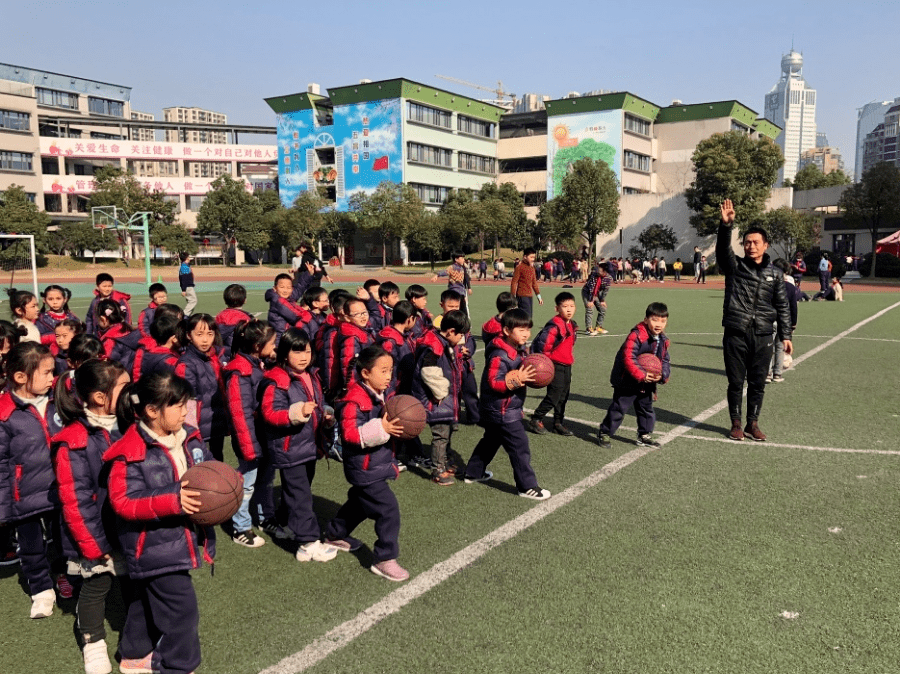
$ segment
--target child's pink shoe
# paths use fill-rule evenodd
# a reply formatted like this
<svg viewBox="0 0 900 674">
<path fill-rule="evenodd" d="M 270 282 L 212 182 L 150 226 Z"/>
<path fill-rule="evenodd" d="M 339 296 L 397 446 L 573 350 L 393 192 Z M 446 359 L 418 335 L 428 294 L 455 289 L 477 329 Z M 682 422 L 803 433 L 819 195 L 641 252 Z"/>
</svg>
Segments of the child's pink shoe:
<svg viewBox="0 0 900 674">
<path fill-rule="evenodd" d="M 410 577 L 408 571 L 401 567 L 395 559 L 383 561 L 372 565 L 370 569 L 374 574 L 395 582 L 401 582 L 406 580 Z"/>
</svg>

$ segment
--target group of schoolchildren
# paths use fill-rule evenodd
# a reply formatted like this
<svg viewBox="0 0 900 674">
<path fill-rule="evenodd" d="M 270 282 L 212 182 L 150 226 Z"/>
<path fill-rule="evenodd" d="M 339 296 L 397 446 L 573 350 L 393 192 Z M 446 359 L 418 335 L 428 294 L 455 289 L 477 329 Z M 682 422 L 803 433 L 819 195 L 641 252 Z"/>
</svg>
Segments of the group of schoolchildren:
<svg viewBox="0 0 900 674">
<path fill-rule="evenodd" d="M 509 456 L 518 495 L 539 501 L 549 498 L 532 469 L 524 412 L 526 385 L 534 380 L 534 369 L 523 365 L 534 323 L 509 292 L 497 296 L 497 314 L 482 325 L 485 363 L 479 389 L 475 381 L 475 344 L 468 315 L 459 308 L 466 298 L 452 288 L 441 293 L 439 317 L 428 312 L 426 288 L 411 284 L 402 300 L 396 283 L 369 280 L 353 294 L 341 289 L 326 293 L 303 268 L 295 276 L 279 274 L 265 296 L 270 305 L 266 321 L 245 312 L 246 288 L 230 284 L 223 293 L 226 308 L 215 317 L 201 312 L 186 317 L 157 282 L 149 287 L 151 301 L 132 328 L 130 296 L 115 290 L 112 276 L 101 274 L 84 324 L 68 310 L 69 291 L 53 284 L 42 293 L 43 307 L 30 291 L 10 291 L 13 324 L 0 320 L 0 347 L 4 385 L 0 400 L 0 544 L 8 546 L 0 563 L 19 563 L 31 597 L 31 618 L 51 616 L 57 598 L 78 595 L 76 624 L 87 674 L 112 672 L 103 627 L 106 598 L 117 580 L 128 608 L 118 650 L 121 672 L 192 672 L 200 663 L 199 614 L 189 572 L 214 559 L 215 529 L 190 522 L 202 503 L 183 476 L 195 463 L 223 458 L 224 439 L 229 436 L 244 483 L 244 500 L 227 528 L 234 542 L 254 549 L 264 544 L 253 525 L 276 538 L 296 541 L 296 560 L 325 562 L 363 545 L 352 533 L 364 520 L 373 519 L 376 535 L 371 572 L 395 582 L 410 576 L 399 564 L 400 505 L 387 482 L 411 465 L 423 469 L 437 486 L 490 481 L 489 466 L 501 446 Z M 669 378 L 665 305 L 654 303 L 623 345 L 613 369 L 614 402 L 601 427 L 600 444 L 606 447 L 630 405 L 637 406 L 640 445 L 658 446 L 652 439 L 655 386 Z M 565 291 L 556 297 L 556 315 L 535 338 L 531 350 L 551 357 L 555 376 L 527 427 L 545 432 L 542 418 L 553 411 L 555 433 L 573 435 L 564 425 L 576 334 L 574 297 Z M 312 484 L 318 460 L 327 456 L 341 460 L 350 486 L 346 501 L 322 532 L 313 508 Z M 425 406 L 432 444 L 427 451 L 418 439 L 404 440 L 404 424 L 385 415 L 385 404 L 396 394 L 412 395 Z M 464 466 L 451 447 L 452 435 L 462 420 L 484 426 L 484 434 Z M 635 363 L 640 353 L 655 353 L 663 361 L 663 374 L 644 376 Z M 281 477 L 281 501 L 276 505 L 273 486 L 276 468 Z"/>
</svg>

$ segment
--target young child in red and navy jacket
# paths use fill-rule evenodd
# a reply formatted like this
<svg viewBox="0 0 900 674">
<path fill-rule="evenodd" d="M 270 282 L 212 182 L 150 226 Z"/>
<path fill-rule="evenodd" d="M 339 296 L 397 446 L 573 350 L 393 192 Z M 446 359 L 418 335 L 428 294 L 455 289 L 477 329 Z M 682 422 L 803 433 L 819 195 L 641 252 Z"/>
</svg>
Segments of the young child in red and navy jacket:
<svg viewBox="0 0 900 674">
<path fill-rule="evenodd" d="M 276 331 L 276 335 L 280 336 L 288 327 L 300 327 L 297 323 L 305 324 L 309 319 L 309 313 L 302 307 L 297 302 L 312 282 L 313 276 L 309 273 L 302 273 L 297 275 L 296 281 L 290 274 L 278 274 L 274 281 L 274 287 L 267 290 L 265 294 L 265 300 L 270 303 L 267 319 Z"/>
<path fill-rule="evenodd" d="M 617 353 L 610 377 L 610 382 L 613 387 L 613 400 L 599 429 L 599 445 L 608 449 L 611 445 L 609 437 L 616 432 L 628 410 L 634 406 L 638 424 L 638 446 L 657 447 L 661 445 L 651 437 L 655 424 L 655 414 L 653 403 L 658 383 L 665 384 L 670 377 L 669 341 L 664 332 L 668 317 L 668 310 L 666 304 L 655 302 L 647 306 L 644 320 L 632 329 Z M 662 373 L 658 375 L 645 372 L 637 363 L 638 356 L 646 353 L 653 354 L 659 358 L 662 364 Z"/>
<path fill-rule="evenodd" d="M 119 395 L 130 379 L 123 367 L 114 361 L 93 359 L 86 362 L 75 372 L 72 389 L 59 381 L 55 390 L 55 401 L 59 416 L 66 426 L 50 440 L 54 450 L 54 463 L 63 523 L 62 548 L 68 563 L 68 574 L 84 578 L 78 597 L 76 627 L 83 644 L 83 656 L 86 672 L 111 672 L 111 667 L 106 646 L 104 624 L 106 599 L 112 587 L 114 577 L 123 575 L 126 570 L 115 526 L 115 521 L 108 499 L 102 457 L 112 444 L 120 438 L 115 411 Z"/>
<path fill-rule="evenodd" d="M 410 332 L 416 319 L 415 311 L 411 303 L 406 300 L 401 300 L 394 304 L 391 313 L 391 324 L 383 328 L 376 337 L 376 344 L 384 349 L 393 357 L 393 372 L 391 381 L 385 393 L 387 400 L 395 394 L 411 394 L 415 366 L 414 345 L 410 339 Z"/>
<path fill-rule="evenodd" d="M 264 530 L 268 519 L 275 518 L 274 497 L 272 489 L 272 479 L 263 479 L 264 484 L 260 484 L 260 476 L 265 475 L 265 469 L 260 470 L 260 463 L 271 464 L 270 460 L 264 458 L 265 439 L 258 411 L 258 390 L 264 375 L 263 363 L 275 354 L 275 331 L 267 322 L 253 319 L 236 325 L 232 337 L 232 358 L 224 370 L 225 392 L 231 424 L 231 444 L 238 461 L 238 470 L 244 478 L 243 500 L 239 510 L 232 519 L 232 540 L 246 547 L 255 548 L 264 545 L 265 539 L 255 534 L 252 529 L 251 508 L 254 503 L 258 504 Z"/>
<path fill-rule="evenodd" d="M 312 482 L 315 475 L 316 461 L 326 455 L 322 449 L 334 423 L 333 410 L 325 405 L 324 395 L 316 372 L 309 369 L 312 359 L 312 351 L 308 335 L 300 328 L 291 328 L 283 334 L 276 351 L 276 366 L 267 371 L 260 386 L 260 412 L 265 428 L 268 457 L 280 472 L 282 488 L 282 504 L 287 514 L 287 526 L 299 544 L 296 554 L 297 561 L 328 562 L 336 556 L 337 548 L 321 543 L 321 532 L 313 507 Z"/>
<path fill-rule="evenodd" d="M 389 444 L 392 436 L 397 437 L 402 434 L 402 425 L 396 420 L 390 421 L 384 414 L 384 392 L 390 383 L 393 367 L 392 358 L 383 348 L 373 345 L 363 350 L 357 357 L 356 366 L 357 377 L 339 404 L 338 417 L 344 456 L 343 464 L 345 477 L 351 486 L 346 501 L 326 527 L 326 544 L 342 551 L 352 551 L 361 547 L 361 541 L 351 537 L 353 530 L 366 519 L 373 519 L 377 538 L 373 550 L 373 563 L 370 569 L 375 574 L 396 582 L 407 580 L 410 574 L 398 564 L 400 519 L 399 504 L 387 481 L 398 478 L 399 473 Z"/>
<path fill-rule="evenodd" d="M 110 299 L 104 299 L 97 303 L 98 316 L 97 325 L 99 329 L 98 336 L 103 346 L 105 352 L 110 358 L 119 362 L 128 372 L 132 372 L 134 362 L 141 338 L 141 334 L 128 323 L 118 303 Z"/>
<path fill-rule="evenodd" d="M 526 396 L 525 384 L 534 380 L 534 369 L 529 366 L 521 367 L 525 354 L 525 346 L 531 334 L 532 319 L 524 310 L 516 308 L 506 311 L 502 316 L 503 338 L 496 338 L 486 349 L 486 363 L 482 374 L 480 404 L 481 424 L 485 429 L 484 435 L 477 445 L 466 467 L 464 479 L 465 483 L 484 482 L 492 478 L 493 474 L 486 469 L 502 445 L 509 456 L 519 496 L 536 500 L 544 500 L 550 497 L 550 491 L 540 488 L 532 466 L 528 437 L 525 431 L 523 407 Z"/>
<path fill-rule="evenodd" d="M 46 347 L 36 342 L 22 342 L 11 348 L 5 359 L 5 372 L 8 388 L 0 396 L 0 523 L 15 525 L 22 572 L 32 601 L 31 619 L 51 616 L 56 597 L 41 520 L 48 515 L 57 516 L 58 499 L 51 457 L 50 437 L 61 429 L 55 421 L 55 407 L 49 395 L 53 381 L 54 359 Z"/>
<path fill-rule="evenodd" d="M 482 341 L 486 348 L 495 339 L 503 336 L 502 317 L 505 312 L 511 309 L 517 308 L 517 302 L 515 297 L 509 291 L 505 291 L 498 294 L 495 303 L 497 311 L 497 315 L 485 322 L 482 327 Z"/>
<path fill-rule="evenodd" d="M 534 412 L 528 425 L 528 430 L 538 434 L 547 433 L 542 420 L 552 408 L 554 413 L 553 431 L 560 435 L 569 436 L 574 435 L 564 424 L 566 405 L 569 397 L 574 359 L 574 347 L 577 336 L 577 325 L 572 319 L 576 310 L 575 298 L 571 293 L 563 292 L 555 297 L 556 314 L 539 333 L 532 343 L 532 353 L 539 353 L 548 356 L 554 364 L 554 378 L 548 386 L 545 396 Z"/>
<path fill-rule="evenodd" d="M 204 440 L 209 443 L 210 452 L 217 460 L 222 461 L 224 441 L 228 426 L 225 404 L 221 362 L 218 348 L 222 343 L 212 315 L 197 312 L 182 321 L 178 335 L 178 342 L 185 348 L 175 367 L 175 373 L 186 380 L 194 392 L 196 409 L 192 410 L 197 421 L 197 426 Z"/>
<path fill-rule="evenodd" d="M 460 392 L 461 399 L 465 406 L 466 413 L 465 417 L 467 425 L 477 425 L 480 419 L 478 396 L 478 386 L 475 374 L 475 364 L 474 355 L 477 349 L 474 337 L 470 329 L 465 335 L 456 349 L 456 354 L 459 361 L 462 381 Z M 461 310 L 463 298 L 458 292 L 448 289 L 441 294 L 441 307 L 444 316 L 450 311 Z M 442 317 L 438 316 L 433 323 L 438 330 Z"/>
<path fill-rule="evenodd" d="M 151 301 L 146 309 L 141 311 L 139 315 L 137 327 L 141 334 L 145 338 L 150 337 L 150 325 L 152 324 L 157 308 L 161 305 L 167 303 L 168 297 L 166 287 L 161 283 L 152 283 L 149 288 L 149 294 Z"/>
<path fill-rule="evenodd" d="M 336 347 L 340 358 L 337 381 L 330 381 L 332 389 L 339 391 L 347 389 L 355 381 L 355 371 L 353 367 L 353 360 L 365 347 L 374 344 L 375 337 L 368 327 L 368 321 L 369 315 L 364 302 L 356 298 L 351 298 L 344 303 L 343 311 L 345 319 L 341 324 L 336 339 Z"/>
<path fill-rule="evenodd" d="M 377 333 L 392 324 L 392 311 L 394 306 L 400 301 L 399 288 L 395 283 L 388 281 L 378 285 L 377 292 L 378 300 L 371 302 L 367 302 L 367 306 L 370 313 L 370 327 Z"/>
<path fill-rule="evenodd" d="M 205 562 L 212 565 L 215 548 L 214 527 L 196 527 L 187 516 L 199 510 L 199 495 L 183 478 L 186 471 L 198 463 L 213 459 L 198 430 L 185 424 L 188 403 L 194 394 L 187 381 L 171 372 L 156 372 L 125 388 L 120 395 L 118 424 L 124 435 L 102 455 L 108 471 L 108 498 L 117 517 L 117 532 L 124 551 L 128 573 L 133 583 L 135 598 L 129 605 L 119 644 L 121 672 L 192 672 L 200 665 L 199 610 L 190 572 Z"/>
<path fill-rule="evenodd" d="M 89 307 L 85 322 L 87 333 L 98 335 L 101 329 L 98 321 L 99 315 L 99 302 L 104 299 L 110 299 L 118 304 L 124 323 L 130 324 L 132 315 L 129 303 L 131 296 L 114 289 L 114 279 L 109 273 L 99 273 L 96 278 L 95 296 Z"/>
<path fill-rule="evenodd" d="M 329 302 L 332 313 L 326 319 L 320 328 L 315 338 L 316 364 L 319 370 L 322 383 L 326 398 L 329 402 L 333 401 L 340 389 L 336 387 L 340 377 L 340 363 L 338 337 L 341 325 L 347 320 L 343 310 L 346 302 L 354 298 L 350 293 L 342 289 L 338 289 L 329 294 Z"/>
<path fill-rule="evenodd" d="M 310 313 L 310 319 L 307 325 L 303 328 L 307 333 L 313 342 L 327 319 L 329 310 L 328 293 L 320 286 L 315 286 L 307 289 L 302 296 L 302 303 Z"/>
<path fill-rule="evenodd" d="M 417 320 L 411 332 L 413 338 L 416 343 L 433 324 L 433 317 L 427 308 L 427 300 L 428 290 L 423 286 L 418 284 L 414 284 L 409 286 L 405 292 L 406 299 L 412 303 L 417 313 Z"/>
<path fill-rule="evenodd" d="M 42 294 L 43 304 L 37 319 L 35 323 L 41 336 L 41 343 L 52 348 L 54 340 L 56 326 L 66 320 L 72 320 L 80 323 L 80 319 L 69 310 L 68 302 L 71 298 L 71 290 L 58 285 L 48 285 Z"/>
<path fill-rule="evenodd" d="M 245 287 L 239 284 L 230 284 L 223 292 L 223 299 L 227 308 L 216 315 L 215 320 L 221 336 L 224 356 L 230 359 L 232 351 L 232 336 L 238 324 L 253 320 L 253 316 L 242 308 L 246 302 L 247 293 Z"/>
<path fill-rule="evenodd" d="M 462 384 L 462 363 L 455 350 L 469 331 L 471 326 L 468 318 L 463 312 L 456 310 L 443 315 L 439 327 L 425 333 L 416 346 L 412 394 L 424 405 L 427 415 L 427 422 L 433 435 L 430 454 L 432 469 L 431 480 L 442 487 L 454 484 L 456 468 L 450 465 L 448 458 L 453 427 L 459 418 L 460 395 Z"/>
<path fill-rule="evenodd" d="M 179 308 L 178 314 L 161 313 L 163 307 L 175 307 L 175 305 L 161 305 L 150 327 L 150 336 L 149 341 L 153 343 L 149 348 L 146 346 L 147 338 L 142 338 L 140 347 L 136 354 L 132 372 L 132 380 L 137 381 L 143 376 L 159 370 L 166 370 L 174 372 L 181 354 L 179 347 L 180 324 L 182 319 Z"/>
<path fill-rule="evenodd" d="M 60 375 L 69 369 L 68 352 L 72 340 L 78 335 L 84 333 L 84 326 L 78 319 L 64 319 L 55 326 L 54 333 L 54 343 L 48 346 L 55 359 L 55 374 Z"/>
</svg>

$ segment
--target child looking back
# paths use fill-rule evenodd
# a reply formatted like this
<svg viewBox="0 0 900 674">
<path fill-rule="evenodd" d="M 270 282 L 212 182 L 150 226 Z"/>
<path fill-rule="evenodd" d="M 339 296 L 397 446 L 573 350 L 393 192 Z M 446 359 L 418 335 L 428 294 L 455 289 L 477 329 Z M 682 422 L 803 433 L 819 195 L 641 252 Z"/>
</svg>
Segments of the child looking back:
<svg viewBox="0 0 900 674">
<path fill-rule="evenodd" d="M 161 305 L 167 303 L 168 297 L 166 287 L 161 283 L 153 283 L 149 288 L 149 294 L 151 301 L 148 306 L 139 314 L 138 327 L 142 337 L 150 337 L 150 326 L 152 322 L 157 308 Z"/>
<path fill-rule="evenodd" d="M 98 306 L 100 301 L 104 299 L 111 299 L 119 305 L 123 320 L 127 324 L 131 323 L 132 315 L 130 306 L 128 302 L 132 297 L 128 294 L 114 290 L 114 279 L 109 273 L 99 273 L 96 278 L 95 296 L 90 305 L 85 321 L 87 333 L 97 335 L 101 329 L 98 323 Z"/>
</svg>

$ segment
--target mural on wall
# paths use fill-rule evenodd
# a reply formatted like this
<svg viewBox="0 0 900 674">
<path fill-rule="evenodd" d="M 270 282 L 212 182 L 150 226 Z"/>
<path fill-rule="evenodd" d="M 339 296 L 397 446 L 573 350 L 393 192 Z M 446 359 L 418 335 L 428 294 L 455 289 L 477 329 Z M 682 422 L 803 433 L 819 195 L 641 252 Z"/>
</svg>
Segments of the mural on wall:
<svg viewBox="0 0 900 674">
<path fill-rule="evenodd" d="M 571 165 L 579 159 L 586 158 L 604 161 L 616 175 L 617 180 L 621 183 L 622 129 L 622 111 L 617 109 L 607 111 L 555 116 L 548 119 L 548 160 L 547 198 L 551 199 L 561 193 L 563 180 Z"/>
<path fill-rule="evenodd" d="M 319 189 L 333 199 L 338 210 L 347 210 L 349 197 L 357 191 L 373 192 L 378 184 L 386 180 L 394 182 L 402 182 L 401 108 L 399 99 L 382 100 L 334 107 L 332 125 L 322 126 L 317 124 L 314 110 L 303 110 L 279 114 L 277 118 L 279 154 L 279 186 L 282 203 L 289 208 L 302 191 Z"/>
</svg>

